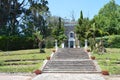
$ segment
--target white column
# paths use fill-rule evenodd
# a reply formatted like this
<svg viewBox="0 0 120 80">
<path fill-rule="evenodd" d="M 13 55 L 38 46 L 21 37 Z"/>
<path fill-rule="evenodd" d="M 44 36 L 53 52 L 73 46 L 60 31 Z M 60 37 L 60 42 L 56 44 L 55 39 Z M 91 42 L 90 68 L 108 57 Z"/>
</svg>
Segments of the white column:
<svg viewBox="0 0 120 80">
<path fill-rule="evenodd" d="M 76 48 L 75 43 L 75 41 L 73 41 L 73 47 Z"/>
<path fill-rule="evenodd" d="M 57 40 L 55 40 L 55 48 L 57 52 L 58 47 Z"/>
<path fill-rule="evenodd" d="M 80 48 L 80 41 L 78 39 L 78 46 L 76 47 Z"/>
<path fill-rule="evenodd" d="M 70 48 L 70 41 L 68 39 L 68 48 Z"/>
<path fill-rule="evenodd" d="M 85 39 L 85 48 L 89 47 L 88 46 L 87 43 L 87 39 Z"/>
<path fill-rule="evenodd" d="M 62 48 L 64 48 L 64 42 L 60 45 L 62 45 Z"/>
</svg>

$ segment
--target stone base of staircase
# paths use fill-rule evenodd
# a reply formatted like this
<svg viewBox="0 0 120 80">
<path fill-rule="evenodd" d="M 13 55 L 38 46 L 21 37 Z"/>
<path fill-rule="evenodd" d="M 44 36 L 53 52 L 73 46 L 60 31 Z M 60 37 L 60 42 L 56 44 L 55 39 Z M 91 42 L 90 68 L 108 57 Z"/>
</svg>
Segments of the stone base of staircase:
<svg viewBox="0 0 120 80">
<path fill-rule="evenodd" d="M 76 60 L 65 61 L 61 60 L 60 61 L 58 60 L 53 60 L 55 61 L 50 60 L 50 62 L 49 60 L 45 66 L 44 65 L 43 73 L 100 73 L 101 71 L 97 66 L 96 68 L 96 64 L 91 60 L 78 60 L 80 61 Z"/>
<path fill-rule="evenodd" d="M 42 68 L 42 73 L 44 74 L 41 74 L 31 80 L 105 80 L 102 75 L 101 73 L 100 75 L 101 71 L 101 70 L 99 66 L 95 60 L 91 60 L 90 57 L 89 53 L 85 52 L 84 49 L 78 48 L 66 48 L 62 49 L 58 49 L 58 51 L 52 55 L 51 59 L 50 60 L 46 60 L 43 67 Z"/>
<path fill-rule="evenodd" d="M 84 49 L 76 48 L 67 48 L 63 49 L 58 49 L 58 50 L 51 58 L 51 60 L 48 60 L 46 64 L 44 66 L 42 70 L 43 73 L 101 73 L 101 71 L 96 61 L 95 60 L 91 60 L 89 57 L 89 54 L 84 51 Z"/>
<path fill-rule="evenodd" d="M 83 72 L 83 74 L 79 73 L 81 74 L 75 73 L 44 73 L 40 75 L 39 75 L 33 79 L 31 80 L 105 80 L 101 74 L 95 74 L 97 73 L 94 74 L 90 74 L 92 73 L 88 74 L 84 74 Z"/>
</svg>

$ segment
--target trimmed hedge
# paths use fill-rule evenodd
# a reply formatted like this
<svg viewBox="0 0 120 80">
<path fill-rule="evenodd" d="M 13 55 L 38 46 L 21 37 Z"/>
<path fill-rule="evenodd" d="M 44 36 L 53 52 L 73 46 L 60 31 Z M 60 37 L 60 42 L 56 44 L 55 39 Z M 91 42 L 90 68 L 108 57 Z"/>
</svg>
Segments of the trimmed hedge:
<svg viewBox="0 0 120 80">
<path fill-rule="evenodd" d="M 11 36 L 0 36 L 0 50 L 6 51 L 9 50 L 15 50 L 26 49 L 30 49 L 37 48 L 38 47 L 36 42 L 35 42 L 34 38 L 30 37 L 25 37 Z"/>
</svg>

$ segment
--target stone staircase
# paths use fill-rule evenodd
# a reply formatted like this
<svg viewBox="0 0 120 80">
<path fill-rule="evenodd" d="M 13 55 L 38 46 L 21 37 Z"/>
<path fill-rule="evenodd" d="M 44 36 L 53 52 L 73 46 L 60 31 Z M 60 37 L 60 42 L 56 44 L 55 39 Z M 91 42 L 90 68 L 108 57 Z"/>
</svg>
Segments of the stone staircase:
<svg viewBox="0 0 120 80">
<path fill-rule="evenodd" d="M 52 58 L 47 62 L 42 71 L 44 73 L 99 73 L 100 71 L 98 68 L 98 67 L 94 61 L 90 59 L 88 53 L 85 52 L 84 49 L 76 48 L 65 48 L 63 49 L 57 49 L 59 50 L 55 53 L 54 54 Z"/>
<path fill-rule="evenodd" d="M 80 59 L 78 60 L 85 59 L 89 59 L 89 57 L 87 53 L 82 49 L 78 48 L 60 48 L 62 49 L 58 49 L 57 54 L 56 52 L 52 58 L 52 60 L 69 60 L 74 59 L 72 60 Z"/>
</svg>

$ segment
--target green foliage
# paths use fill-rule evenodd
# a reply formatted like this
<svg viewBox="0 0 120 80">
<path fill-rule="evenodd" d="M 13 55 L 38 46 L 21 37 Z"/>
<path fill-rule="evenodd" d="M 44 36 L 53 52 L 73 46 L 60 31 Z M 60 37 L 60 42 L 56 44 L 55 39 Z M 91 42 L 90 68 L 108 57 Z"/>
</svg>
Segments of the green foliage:
<svg viewBox="0 0 120 80">
<path fill-rule="evenodd" d="M 107 47 L 116 48 L 120 48 L 120 35 L 115 35 L 117 36 L 114 35 L 112 36 L 110 36 L 110 39 L 109 37 L 108 42 L 109 46 Z"/>
<path fill-rule="evenodd" d="M 33 33 L 38 29 L 45 38 L 48 34 L 45 33 L 49 30 L 48 29 L 46 21 L 47 16 L 48 18 L 49 13 L 48 2 L 47 0 L 19 0 L 21 1 L 17 0 L 1 0 L 0 3 L 0 35 L 10 36 L 17 35 L 17 36 L 22 35 L 31 37 Z"/>
<path fill-rule="evenodd" d="M 112 36 L 107 36 L 103 37 L 104 46 L 108 48 L 120 48 L 120 35 L 110 35 Z M 101 38 L 96 38 L 97 42 L 99 42 Z"/>
<path fill-rule="evenodd" d="M 4 61 L 2 60 L 0 60 L 0 66 L 3 66 L 4 65 Z"/>
<path fill-rule="evenodd" d="M 61 22 L 61 18 L 57 19 L 60 21 L 58 22 L 56 27 L 52 30 L 52 34 L 54 38 L 58 41 L 58 45 L 62 44 L 60 43 L 62 42 L 67 38 L 64 33 L 64 31 L 63 22 Z"/>
<path fill-rule="evenodd" d="M 79 40 L 83 41 L 86 37 L 87 39 L 86 33 L 90 27 L 91 27 L 90 22 L 88 18 L 83 18 L 83 15 L 81 10 L 80 14 L 80 18 L 78 20 L 78 25 L 76 25 L 75 30 L 76 33 Z"/>
<path fill-rule="evenodd" d="M 94 19 L 95 22 L 97 27 L 103 30 L 104 31 L 109 33 L 110 35 L 115 34 L 119 35 L 120 33 L 119 34 L 120 30 L 120 23 L 119 18 L 120 20 L 120 14 L 119 16 L 120 12 L 120 5 L 116 4 L 115 1 L 116 0 L 110 0 L 110 2 L 105 5 L 104 6 L 104 7 L 100 9 L 98 15 L 95 16 Z"/>
<path fill-rule="evenodd" d="M 45 61 L 46 57 L 50 56 L 50 55 L 52 51 L 51 49 L 45 49 L 46 54 L 45 52 L 45 54 L 41 54 L 39 53 L 39 49 L 30 49 L 32 50 L 28 49 L 30 50 L 23 50 L 11 51 L 3 52 L 5 51 L 0 52 L 0 72 L 16 73 L 23 72 L 21 73 L 25 72 L 29 72 L 30 73 L 37 69 L 38 69 L 42 66 L 43 62 L 44 59 Z"/>
<path fill-rule="evenodd" d="M 98 63 L 100 66 L 102 70 L 107 70 L 111 73 L 109 74 L 115 75 L 119 75 L 120 73 L 120 65 L 119 67 L 120 63 L 120 59 L 119 55 L 120 57 L 119 51 L 120 53 L 120 49 L 118 48 L 107 48 L 107 53 L 102 55 L 98 54 L 99 53 L 94 53 L 91 55 L 95 56 L 98 62 Z"/>
<path fill-rule="evenodd" d="M 11 36 L 8 37 L 4 36 L 0 36 L 0 41 L 1 47 L 0 45 L 0 50 L 14 50 L 27 49 L 36 48 L 37 46 L 36 41 L 35 43 L 34 38 L 30 37 L 25 37 Z"/>
<path fill-rule="evenodd" d="M 29 0 L 28 2 L 30 3 L 29 12 L 30 10 L 29 15 L 25 15 L 25 17 L 27 17 L 25 21 L 23 22 L 25 22 L 28 29 L 30 29 L 29 25 L 30 23 L 32 27 L 30 28 L 33 29 L 34 31 L 38 30 L 36 31 L 40 31 L 42 36 L 45 37 L 48 35 L 46 34 L 47 30 L 48 26 L 47 28 L 46 18 L 48 17 L 49 10 L 48 12 L 49 9 L 47 5 L 48 5 L 48 1 L 46 0 Z"/>
<path fill-rule="evenodd" d="M 36 31 L 37 32 L 33 33 L 33 37 L 34 35 L 35 37 L 38 41 L 42 41 L 43 39 L 43 37 L 40 32 Z"/>
<path fill-rule="evenodd" d="M 47 37 L 45 41 L 46 47 L 47 48 L 53 48 L 55 44 L 54 40 L 55 41 L 53 38 L 49 37 L 48 38 Z"/>
<path fill-rule="evenodd" d="M 16 18 L 21 17 L 21 15 L 24 11 L 23 7 L 22 7 L 25 0 L 21 0 L 21 2 L 20 2 L 17 0 L 9 0 L 11 1 L 7 0 L 1 0 L 0 3 L 0 34 L 3 35 L 9 35 L 7 34 L 12 35 L 18 35 L 19 33 L 19 28 L 18 30 L 19 23 L 18 25 L 19 21 L 19 20 Z"/>
</svg>

